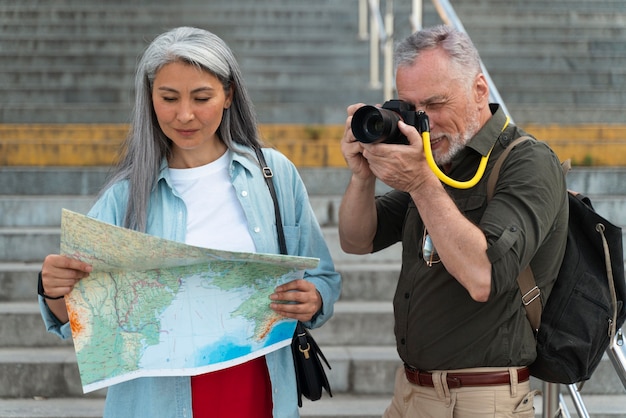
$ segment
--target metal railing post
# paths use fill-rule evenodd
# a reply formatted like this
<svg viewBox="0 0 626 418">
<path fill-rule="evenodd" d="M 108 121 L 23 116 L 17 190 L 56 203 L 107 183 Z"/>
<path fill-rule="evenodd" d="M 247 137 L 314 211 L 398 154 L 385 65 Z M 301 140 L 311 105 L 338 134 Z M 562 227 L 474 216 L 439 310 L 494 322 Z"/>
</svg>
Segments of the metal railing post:
<svg viewBox="0 0 626 418">
<path fill-rule="evenodd" d="M 379 43 L 381 28 L 376 14 L 373 10 L 379 10 L 379 0 L 369 0 L 370 10 L 370 88 L 380 88 L 381 84 L 380 80 L 379 61 Z"/>
<path fill-rule="evenodd" d="M 384 47 L 384 59 L 383 92 L 383 96 L 385 101 L 392 99 L 394 95 L 394 86 L 393 61 L 393 48 L 394 26 L 393 4 L 393 0 L 386 0 L 386 7 L 385 23 L 386 35 L 386 39 Z"/>
<path fill-rule="evenodd" d="M 423 21 L 423 4 L 422 0 L 412 0 L 412 13 L 410 19 L 412 30 L 414 32 L 422 29 Z"/>
<path fill-rule="evenodd" d="M 368 39 L 368 3 L 367 5 L 368 0 L 359 0 L 358 9 L 358 36 L 360 40 L 364 40 Z"/>
<path fill-rule="evenodd" d="M 625 389 L 626 387 L 626 355 L 624 349 L 624 337 L 621 327 L 617 332 L 610 345 L 607 351 L 608 356 L 622 383 Z"/>
<path fill-rule="evenodd" d="M 542 416 L 544 418 L 554 418 L 558 416 L 557 413 L 560 413 L 560 393 L 559 384 L 553 383 L 543 382 L 543 393 Z"/>
</svg>

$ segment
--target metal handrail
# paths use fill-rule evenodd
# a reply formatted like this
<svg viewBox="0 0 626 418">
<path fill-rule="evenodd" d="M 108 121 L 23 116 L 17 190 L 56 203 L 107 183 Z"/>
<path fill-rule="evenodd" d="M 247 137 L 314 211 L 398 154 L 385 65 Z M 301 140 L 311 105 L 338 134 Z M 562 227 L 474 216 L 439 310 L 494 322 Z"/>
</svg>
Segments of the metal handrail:
<svg viewBox="0 0 626 418">
<path fill-rule="evenodd" d="M 359 37 L 362 39 L 369 37 L 370 43 L 370 87 L 376 89 L 383 87 L 383 95 L 386 100 L 392 99 L 393 92 L 393 0 L 386 0 L 386 11 L 384 19 L 380 9 L 380 0 L 359 0 Z M 380 79 L 379 62 L 380 50 L 383 50 L 384 60 L 384 69 L 383 82 L 381 83 Z M 366 36 L 367 11 L 369 10 L 369 36 Z"/>
<path fill-rule="evenodd" d="M 380 4 L 379 0 L 368 0 L 368 7 L 369 5 L 370 14 L 374 20 L 376 27 L 373 34 L 378 37 L 381 43 L 385 42 L 386 38 L 386 31 L 383 18 L 380 9 Z"/>
</svg>

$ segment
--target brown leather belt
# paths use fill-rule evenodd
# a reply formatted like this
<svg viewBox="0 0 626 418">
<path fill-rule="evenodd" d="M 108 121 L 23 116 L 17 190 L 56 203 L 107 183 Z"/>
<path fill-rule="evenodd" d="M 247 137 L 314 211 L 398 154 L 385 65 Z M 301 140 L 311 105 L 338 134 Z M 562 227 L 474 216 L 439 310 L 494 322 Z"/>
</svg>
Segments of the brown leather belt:
<svg viewBox="0 0 626 418">
<path fill-rule="evenodd" d="M 510 376 L 508 371 L 500 371 L 496 372 L 453 373 L 447 373 L 447 383 L 449 388 L 457 388 L 471 386 L 481 386 L 504 385 L 510 384 Z M 434 387 L 432 373 L 421 371 L 405 365 L 405 374 L 408 381 L 415 385 L 422 386 Z M 529 380 L 530 374 L 527 367 L 517 369 L 518 377 L 518 382 L 524 382 Z"/>
</svg>

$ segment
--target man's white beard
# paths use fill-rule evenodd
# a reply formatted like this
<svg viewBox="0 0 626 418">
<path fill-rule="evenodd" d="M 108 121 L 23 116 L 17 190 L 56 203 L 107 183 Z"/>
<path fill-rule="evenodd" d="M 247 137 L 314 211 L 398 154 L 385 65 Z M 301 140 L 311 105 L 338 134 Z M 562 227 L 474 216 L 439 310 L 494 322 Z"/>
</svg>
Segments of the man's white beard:
<svg viewBox="0 0 626 418">
<path fill-rule="evenodd" d="M 453 135 L 443 134 L 448 140 L 448 151 L 444 154 L 437 153 L 433 155 L 435 162 L 439 165 L 444 165 L 449 164 L 452 160 L 467 144 L 480 128 L 478 118 L 478 112 L 474 112 L 472 115 L 468 115 L 466 122 L 466 128 L 465 132 Z"/>
</svg>

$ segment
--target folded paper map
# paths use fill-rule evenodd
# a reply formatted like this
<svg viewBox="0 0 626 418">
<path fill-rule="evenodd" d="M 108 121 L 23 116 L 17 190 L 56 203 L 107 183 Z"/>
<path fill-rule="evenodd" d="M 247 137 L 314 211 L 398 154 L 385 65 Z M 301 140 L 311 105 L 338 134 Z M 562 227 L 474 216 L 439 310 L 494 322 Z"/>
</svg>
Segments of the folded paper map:
<svg viewBox="0 0 626 418">
<path fill-rule="evenodd" d="M 305 269 L 315 268 L 320 260 L 314 258 L 221 251 L 191 246 L 111 225 L 64 209 L 62 215 L 61 253 L 92 264 L 93 270 L 89 277 L 80 281 L 66 298 L 72 333 L 84 393 L 138 377 L 196 375 L 237 365 L 290 344 L 296 321 L 281 317 L 269 308 L 270 297 L 276 286 L 302 277 Z"/>
</svg>

